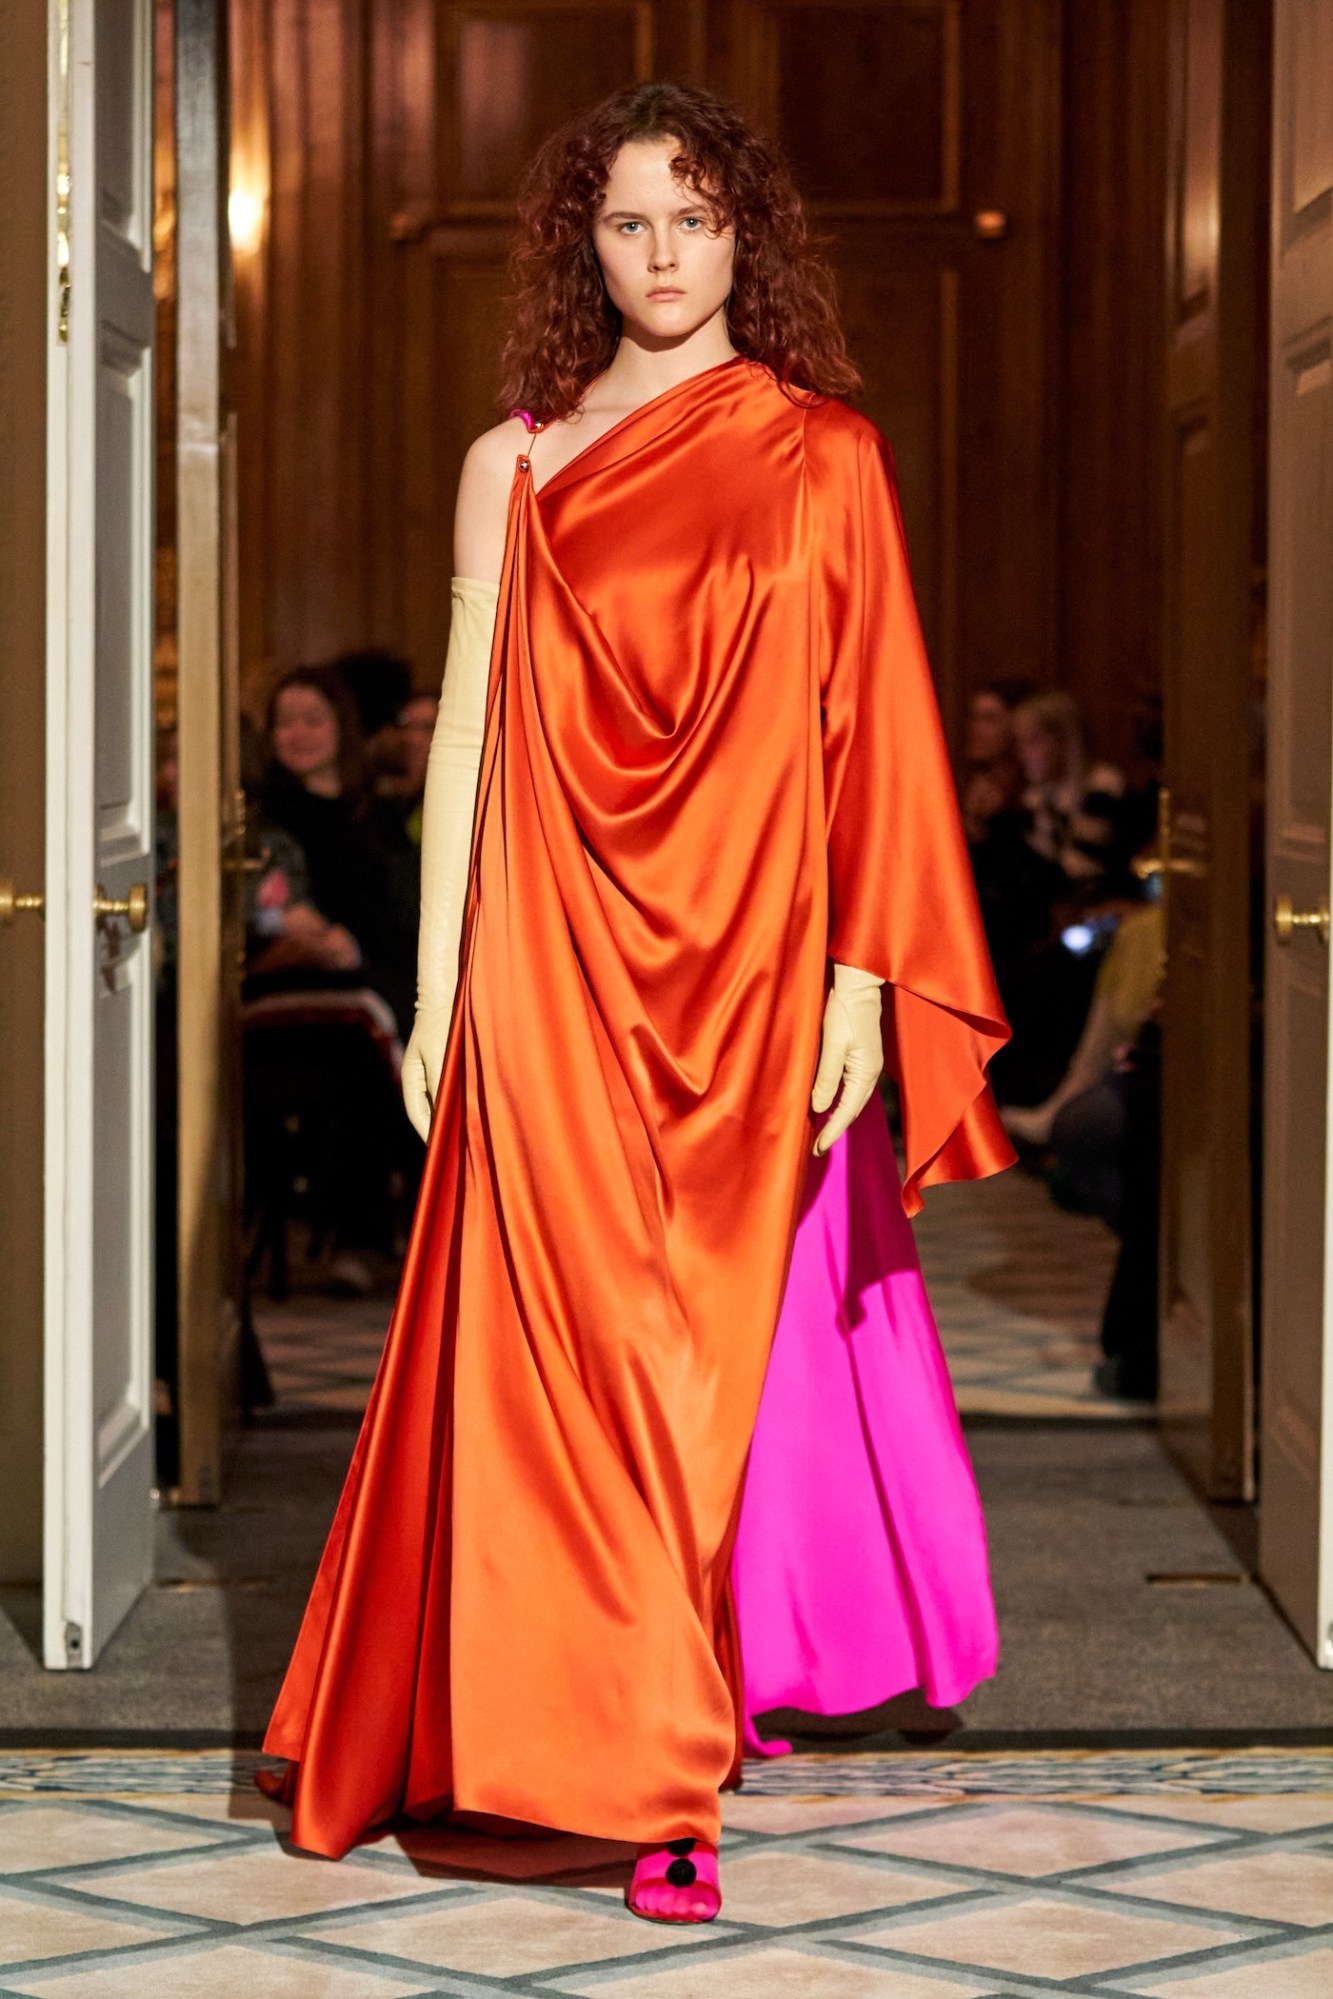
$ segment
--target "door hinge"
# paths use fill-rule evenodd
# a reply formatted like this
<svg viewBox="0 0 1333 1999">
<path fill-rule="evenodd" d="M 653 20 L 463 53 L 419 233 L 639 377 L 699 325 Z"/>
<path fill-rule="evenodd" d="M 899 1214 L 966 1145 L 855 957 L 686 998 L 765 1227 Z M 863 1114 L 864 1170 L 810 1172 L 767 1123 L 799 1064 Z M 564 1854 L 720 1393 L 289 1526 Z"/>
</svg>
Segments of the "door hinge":
<svg viewBox="0 0 1333 1999">
<path fill-rule="evenodd" d="M 73 1666 L 82 1665 L 84 1657 L 84 1639 L 82 1627 L 75 1622 L 67 1621 L 64 1628 L 64 1640 L 67 1664 Z"/>
</svg>

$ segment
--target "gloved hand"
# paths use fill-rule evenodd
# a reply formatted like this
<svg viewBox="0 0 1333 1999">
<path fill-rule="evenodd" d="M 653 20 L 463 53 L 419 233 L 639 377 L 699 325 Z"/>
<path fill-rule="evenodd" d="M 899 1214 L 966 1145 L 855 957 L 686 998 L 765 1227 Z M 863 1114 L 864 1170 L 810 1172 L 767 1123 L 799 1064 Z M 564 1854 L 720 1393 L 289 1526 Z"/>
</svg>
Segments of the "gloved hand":
<svg viewBox="0 0 1333 1999">
<path fill-rule="evenodd" d="M 819 1131 L 813 1150 L 816 1157 L 827 1153 L 869 1101 L 883 1068 L 881 1029 L 881 980 L 872 974 L 835 962 L 833 985 L 827 999 L 823 1024 L 821 1050 L 811 1098 L 812 1109 L 818 1114 L 828 1109 L 838 1095 L 837 1107 Z"/>
<path fill-rule="evenodd" d="M 487 684 L 499 586 L 464 577 L 451 582 L 452 616 L 440 704 L 429 756 L 423 807 L 421 893 L 416 1016 L 402 1064 L 402 1090 L 409 1119 L 422 1139 L 427 1140 L 443 1065 L 456 991 L 475 802 L 484 731 Z"/>
</svg>

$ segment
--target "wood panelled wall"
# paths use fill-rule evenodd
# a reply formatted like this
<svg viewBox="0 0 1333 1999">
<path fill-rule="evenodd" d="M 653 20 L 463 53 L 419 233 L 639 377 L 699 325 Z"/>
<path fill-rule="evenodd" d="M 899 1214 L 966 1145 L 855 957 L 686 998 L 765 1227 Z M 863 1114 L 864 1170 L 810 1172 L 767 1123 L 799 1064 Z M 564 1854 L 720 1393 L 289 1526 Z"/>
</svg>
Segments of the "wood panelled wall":
<svg viewBox="0 0 1333 1999">
<path fill-rule="evenodd" d="M 446 633 L 451 503 L 462 449 L 491 410 L 511 188 L 519 164 L 551 124 L 622 82 L 648 73 L 711 83 L 781 135 L 839 264 L 846 323 L 867 372 L 867 407 L 897 447 L 925 622 L 952 721 L 968 684 L 1005 672 L 1068 682 L 1085 698 L 1099 749 L 1125 750 L 1125 671 L 1152 673 L 1157 552 L 1161 258 L 1159 65 L 1150 0 L 598 0 L 232 0 L 235 189 L 262 206 L 257 246 L 236 249 L 242 660 L 253 698 L 277 668 L 371 642 L 403 649 L 423 684 L 438 679 Z"/>
<path fill-rule="evenodd" d="M 275 671 L 346 648 L 380 643 L 406 652 L 422 684 L 438 684 L 447 634 L 453 497 L 462 450 L 492 409 L 508 200 L 517 169 L 553 124 L 656 63 L 687 77 L 702 67 L 702 8 L 699 4 L 583 6 L 555 0 L 550 70 L 536 80 L 523 73 L 522 7 L 449 5 L 446 0 L 232 0 L 233 190 L 262 208 L 258 245 L 236 247 L 237 373 L 232 393 L 239 420 L 240 649 L 250 706 Z M 542 111 L 528 126 L 489 115 L 491 97 L 505 88 Z M 446 379 L 435 324 L 445 311 L 467 337 L 450 344 Z M 436 229 L 447 191 L 458 241 Z"/>
<path fill-rule="evenodd" d="M 1058 674 L 1081 698 L 1093 743 L 1102 754 L 1129 757 L 1135 701 L 1160 692 L 1164 461 L 1166 201 L 1169 7 L 1161 0 L 1067 0 L 1064 11 L 1061 200 L 1061 514 L 1058 585 Z"/>
</svg>

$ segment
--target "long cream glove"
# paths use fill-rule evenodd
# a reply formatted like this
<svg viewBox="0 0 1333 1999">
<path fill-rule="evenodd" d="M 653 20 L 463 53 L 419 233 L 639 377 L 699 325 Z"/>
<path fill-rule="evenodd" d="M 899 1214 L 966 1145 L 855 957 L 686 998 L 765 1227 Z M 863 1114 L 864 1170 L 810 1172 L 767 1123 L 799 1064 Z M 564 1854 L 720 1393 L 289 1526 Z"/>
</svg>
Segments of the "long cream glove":
<svg viewBox="0 0 1333 1999">
<path fill-rule="evenodd" d="M 402 1062 L 402 1088 L 408 1116 L 419 1135 L 427 1140 L 442 1069 L 456 991 L 472 829 L 484 730 L 489 661 L 498 599 L 498 584 L 457 577 L 451 583 L 452 617 L 440 703 L 429 755 L 423 811 L 416 1020 Z"/>
<path fill-rule="evenodd" d="M 838 1095 L 837 1107 L 819 1131 L 813 1149 L 816 1157 L 827 1153 L 869 1102 L 883 1068 L 881 1028 L 881 980 L 872 974 L 835 962 L 833 985 L 826 1002 L 820 1055 L 812 1093 L 812 1109 L 818 1114 L 828 1109 Z"/>
</svg>

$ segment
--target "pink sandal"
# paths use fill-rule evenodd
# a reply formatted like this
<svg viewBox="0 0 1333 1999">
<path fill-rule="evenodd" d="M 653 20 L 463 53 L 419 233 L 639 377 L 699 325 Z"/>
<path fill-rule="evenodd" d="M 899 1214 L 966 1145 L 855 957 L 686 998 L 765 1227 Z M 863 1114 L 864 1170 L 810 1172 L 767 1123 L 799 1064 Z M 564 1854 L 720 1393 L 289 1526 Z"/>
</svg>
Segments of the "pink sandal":
<svg viewBox="0 0 1333 1999">
<path fill-rule="evenodd" d="M 721 1908 L 717 1849 L 703 1841 L 683 1837 L 662 1847 L 640 1847 L 626 1901 L 631 1912 L 645 1920 L 683 1924 L 715 1920 Z"/>
</svg>

